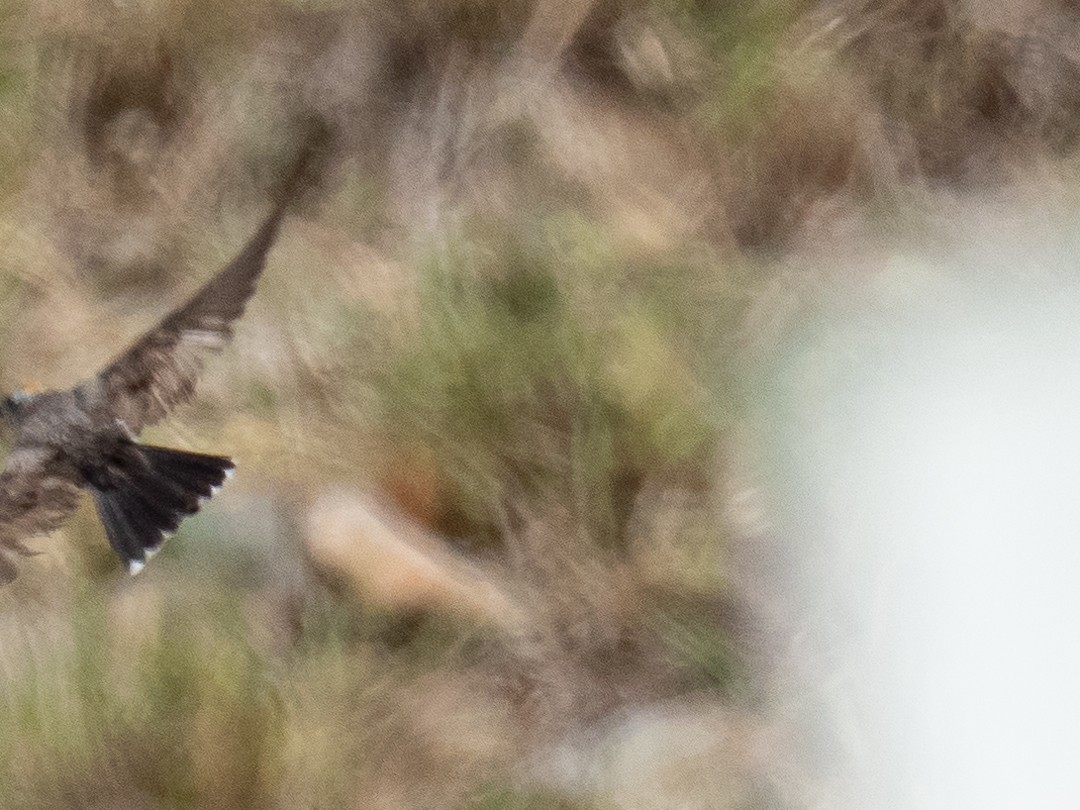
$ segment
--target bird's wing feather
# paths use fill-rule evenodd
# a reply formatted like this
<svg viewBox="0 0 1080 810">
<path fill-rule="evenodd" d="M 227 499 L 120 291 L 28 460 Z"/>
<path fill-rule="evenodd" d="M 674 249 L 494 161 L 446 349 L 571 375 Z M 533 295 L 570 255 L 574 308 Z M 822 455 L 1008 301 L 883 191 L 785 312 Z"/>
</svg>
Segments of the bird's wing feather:
<svg viewBox="0 0 1080 810">
<path fill-rule="evenodd" d="M 220 350 L 232 336 L 231 325 L 242 313 L 254 289 L 287 208 L 303 183 L 311 180 L 312 167 L 329 137 L 329 131 L 316 120 L 299 155 L 277 192 L 275 209 L 233 261 L 184 304 L 172 312 L 102 370 L 98 376 L 79 385 L 76 390 L 86 400 L 120 420 L 134 433 L 160 420 L 174 407 L 192 398 L 207 353 Z"/>
<path fill-rule="evenodd" d="M 232 262 L 185 303 L 167 316 L 103 369 L 96 378 L 83 383 L 79 388 L 102 404 L 135 433 L 163 418 L 173 407 L 192 399 L 206 354 L 221 350 L 232 336 L 232 324 L 242 313 L 253 291 L 279 227 L 285 206 L 279 206 Z"/>
<path fill-rule="evenodd" d="M 60 527 L 78 506 L 79 487 L 73 479 L 71 472 L 56 453 L 44 447 L 16 445 L 8 457 L 6 465 L 0 475 L 0 550 L 26 555 L 32 553 L 23 544 L 24 540 L 35 535 L 48 533 Z M 0 554 L 0 584 L 5 584 L 15 578 L 16 570 L 14 564 L 5 554 Z"/>
</svg>

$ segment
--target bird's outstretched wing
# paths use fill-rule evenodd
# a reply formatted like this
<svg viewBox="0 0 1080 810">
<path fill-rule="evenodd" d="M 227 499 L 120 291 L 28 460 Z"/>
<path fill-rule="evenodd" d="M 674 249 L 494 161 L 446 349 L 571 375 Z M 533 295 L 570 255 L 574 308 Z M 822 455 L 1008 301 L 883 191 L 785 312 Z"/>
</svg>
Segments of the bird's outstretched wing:
<svg viewBox="0 0 1080 810">
<path fill-rule="evenodd" d="M 8 457 L 5 468 L 0 474 L 0 585 L 6 584 L 15 578 L 17 571 L 10 554 L 28 555 L 32 554 L 23 544 L 24 540 L 35 535 L 48 533 L 60 527 L 77 508 L 79 489 L 72 476 L 70 469 L 55 452 L 44 447 L 16 445 Z"/>
<path fill-rule="evenodd" d="M 233 323 L 243 312 L 264 266 L 267 254 L 276 236 L 285 208 L 280 204 L 232 262 L 185 303 L 167 316 L 103 369 L 96 377 L 78 386 L 82 394 L 105 408 L 135 433 L 163 418 L 170 410 L 192 398 L 207 353 L 221 350 L 231 337 Z"/>
<path fill-rule="evenodd" d="M 303 182 L 311 180 L 312 166 L 330 134 L 321 125 L 313 130 L 299 156 L 277 192 L 275 209 L 233 261 L 184 304 L 172 312 L 102 370 L 96 377 L 76 387 L 83 398 L 123 421 L 128 429 L 135 433 L 163 418 L 170 410 L 192 398 L 207 353 L 221 350 L 231 337 L 233 323 L 242 313 L 254 289 L 287 208 Z"/>
</svg>

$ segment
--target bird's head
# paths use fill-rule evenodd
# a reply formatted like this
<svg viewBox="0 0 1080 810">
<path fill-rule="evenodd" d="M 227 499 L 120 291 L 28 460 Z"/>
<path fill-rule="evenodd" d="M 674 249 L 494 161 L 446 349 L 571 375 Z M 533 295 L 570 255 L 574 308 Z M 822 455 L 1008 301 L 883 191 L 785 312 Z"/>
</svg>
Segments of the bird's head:
<svg viewBox="0 0 1080 810">
<path fill-rule="evenodd" d="M 0 401 L 0 420 L 10 426 L 17 425 L 27 406 L 37 395 L 41 389 L 36 386 L 29 386 L 25 388 L 16 390 Z"/>
</svg>

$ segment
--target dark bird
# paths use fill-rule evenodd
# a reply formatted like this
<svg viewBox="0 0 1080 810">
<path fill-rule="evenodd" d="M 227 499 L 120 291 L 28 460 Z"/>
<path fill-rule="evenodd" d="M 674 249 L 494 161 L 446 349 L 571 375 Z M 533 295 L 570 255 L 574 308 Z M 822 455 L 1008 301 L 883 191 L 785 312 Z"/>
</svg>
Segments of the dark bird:
<svg viewBox="0 0 1080 810">
<path fill-rule="evenodd" d="M 138 433 L 193 397 L 206 354 L 222 350 L 253 292 L 295 186 L 307 160 L 307 152 L 291 174 L 275 208 L 248 243 L 222 271 L 94 376 L 67 390 L 36 393 L 17 391 L 0 402 L 0 416 L 15 438 L 0 479 L 0 584 L 10 582 L 17 573 L 11 554 L 32 555 L 23 539 L 58 529 L 77 508 L 80 489 L 89 490 L 111 546 L 133 574 L 141 570 L 185 517 L 197 512 L 203 499 L 210 498 L 235 468 L 230 458 L 137 443 Z"/>
</svg>

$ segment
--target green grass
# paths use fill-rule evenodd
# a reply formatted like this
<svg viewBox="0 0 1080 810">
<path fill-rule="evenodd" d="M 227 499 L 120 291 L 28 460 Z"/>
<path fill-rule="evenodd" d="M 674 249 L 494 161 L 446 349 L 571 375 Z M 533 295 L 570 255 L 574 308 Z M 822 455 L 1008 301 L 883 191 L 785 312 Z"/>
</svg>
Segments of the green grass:
<svg viewBox="0 0 1080 810">
<path fill-rule="evenodd" d="M 390 350 L 375 384 L 382 397 L 383 421 L 391 446 L 417 445 L 432 454 L 456 505 L 477 527 L 490 526 L 513 499 L 570 504 L 598 547 L 618 547 L 626 505 L 619 502 L 621 489 L 632 479 L 680 465 L 706 466 L 723 424 L 708 392 L 696 386 L 678 342 L 694 329 L 692 312 L 680 311 L 670 292 L 680 276 L 691 276 L 691 267 L 641 268 L 642 286 L 612 259 L 597 257 L 591 267 L 579 249 L 557 250 L 541 239 L 499 244 L 461 244 L 422 269 L 418 308 L 421 320 L 414 339 Z"/>
<path fill-rule="evenodd" d="M 527 790 L 493 787 L 484 796 L 467 805 L 465 810 L 605 810 L 604 806 L 578 801 L 572 801 L 553 793 L 535 790 Z"/>
</svg>

